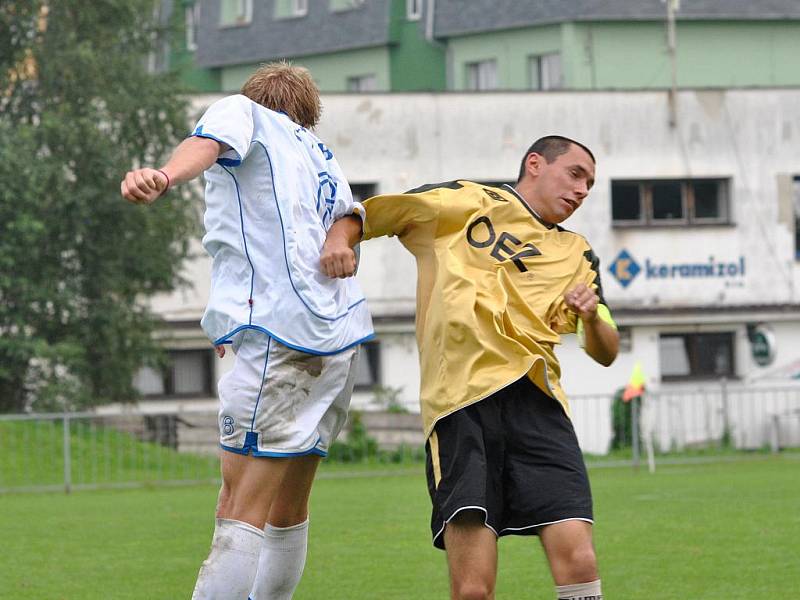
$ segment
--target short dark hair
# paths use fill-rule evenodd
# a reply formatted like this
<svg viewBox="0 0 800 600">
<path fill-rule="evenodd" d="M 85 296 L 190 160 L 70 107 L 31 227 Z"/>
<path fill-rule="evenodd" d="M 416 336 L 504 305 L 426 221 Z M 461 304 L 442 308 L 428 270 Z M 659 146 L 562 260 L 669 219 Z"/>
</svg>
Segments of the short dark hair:
<svg viewBox="0 0 800 600">
<path fill-rule="evenodd" d="M 548 164 L 556 160 L 558 156 L 568 152 L 571 146 L 575 145 L 581 148 L 587 152 L 591 158 L 593 163 L 597 163 L 593 154 L 585 145 L 572 139 L 563 136 L 555 135 L 551 135 L 537 139 L 528 149 L 522 159 L 517 182 L 521 181 L 525 172 L 525 164 L 528 157 L 531 153 L 536 153 L 544 157 Z"/>
</svg>

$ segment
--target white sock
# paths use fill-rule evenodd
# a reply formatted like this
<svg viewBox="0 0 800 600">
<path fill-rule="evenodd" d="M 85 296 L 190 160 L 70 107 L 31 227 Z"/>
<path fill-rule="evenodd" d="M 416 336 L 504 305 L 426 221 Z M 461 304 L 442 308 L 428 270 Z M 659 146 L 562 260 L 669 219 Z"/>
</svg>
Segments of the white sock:
<svg viewBox="0 0 800 600">
<path fill-rule="evenodd" d="M 210 554 L 200 568 L 192 600 L 244 600 L 251 589 L 257 570 L 258 559 L 264 535 L 263 531 L 249 524 L 240 521 L 217 518 Z"/>
<path fill-rule="evenodd" d="M 598 579 L 591 582 L 558 586 L 556 587 L 558 600 L 603 600 L 601 589 L 601 580 Z"/>
<path fill-rule="evenodd" d="M 307 519 L 302 523 L 284 528 L 280 528 L 267 524 L 264 533 L 264 539 L 259 560 L 258 571 L 252 591 L 250 595 L 250 600 L 290 600 L 301 578 L 306 560 L 307 549 L 309 520 Z"/>
</svg>

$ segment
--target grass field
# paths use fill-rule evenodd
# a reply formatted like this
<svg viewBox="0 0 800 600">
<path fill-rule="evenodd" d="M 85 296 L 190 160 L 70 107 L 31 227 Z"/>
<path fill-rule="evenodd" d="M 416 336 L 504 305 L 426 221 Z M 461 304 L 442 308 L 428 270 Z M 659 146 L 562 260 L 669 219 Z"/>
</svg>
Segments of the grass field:
<svg viewBox="0 0 800 600">
<path fill-rule="evenodd" d="M 661 466 L 655 475 L 626 468 L 590 468 L 596 507 L 596 539 L 605 595 L 610 600 L 758 599 L 787 596 L 800 588 L 800 455 L 744 456 L 722 462 Z M 198 566 L 206 555 L 212 529 L 216 487 L 199 487 L 88 491 L 71 494 L 16 494 L 0 496 L 0 535 L 3 550 L 0 565 L 0 599 L 166 599 L 189 598 Z M 309 561 L 295 599 L 443 599 L 448 597 L 444 554 L 431 548 L 428 529 L 429 505 L 421 466 L 360 467 L 332 465 L 324 470 L 312 497 L 312 522 Z M 529 538 L 504 538 L 500 543 L 499 599 L 552 599 L 553 589 L 537 540 Z"/>
</svg>

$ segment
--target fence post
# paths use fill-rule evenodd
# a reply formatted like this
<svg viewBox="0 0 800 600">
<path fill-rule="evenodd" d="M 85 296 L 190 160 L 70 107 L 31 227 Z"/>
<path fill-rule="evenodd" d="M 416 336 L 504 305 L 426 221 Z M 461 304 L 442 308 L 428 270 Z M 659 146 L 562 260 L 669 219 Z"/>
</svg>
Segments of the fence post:
<svg viewBox="0 0 800 600">
<path fill-rule="evenodd" d="M 772 453 L 778 453 L 780 450 L 780 416 L 777 414 L 772 414 L 770 420 L 770 448 Z"/>
<path fill-rule="evenodd" d="M 722 432 L 719 447 L 731 446 L 731 435 L 729 415 L 727 377 L 722 377 L 720 382 L 721 386 L 721 399 L 722 405 L 721 409 L 722 413 Z"/>
<path fill-rule="evenodd" d="M 63 449 L 64 471 L 64 485 L 65 493 L 68 494 L 71 492 L 71 454 L 70 431 L 70 426 L 69 413 L 65 411 L 63 418 Z"/>
</svg>

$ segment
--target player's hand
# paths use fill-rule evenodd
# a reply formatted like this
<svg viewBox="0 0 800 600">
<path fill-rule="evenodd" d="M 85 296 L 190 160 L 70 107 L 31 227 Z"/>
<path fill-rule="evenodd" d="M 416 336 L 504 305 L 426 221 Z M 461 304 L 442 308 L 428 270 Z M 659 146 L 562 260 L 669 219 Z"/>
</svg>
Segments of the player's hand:
<svg viewBox="0 0 800 600">
<path fill-rule="evenodd" d="M 161 171 L 150 168 L 142 168 L 128 172 L 121 183 L 121 195 L 131 203 L 148 205 L 153 203 L 166 189 L 169 183 L 167 178 Z"/>
<path fill-rule="evenodd" d="M 320 257 L 320 262 L 321 268 L 324 274 L 332 278 L 346 278 L 354 275 L 357 263 L 355 253 L 353 249 L 349 247 L 345 241 L 333 237 L 329 237 L 324 244 Z"/>
<path fill-rule="evenodd" d="M 216 346 L 215 347 L 215 351 L 218 356 L 220 359 L 224 357 L 226 352 L 225 346 L 223 345 L 218 345 Z"/>
<path fill-rule="evenodd" d="M 564 299 L 567 307 L 578 315 L 582 320 L 587 321 L 594 320 L 597 316 L 597 310 L 599 299 L 595 290 L 583 284 L 579 284 L 564 295 Z"/>
</svg>

